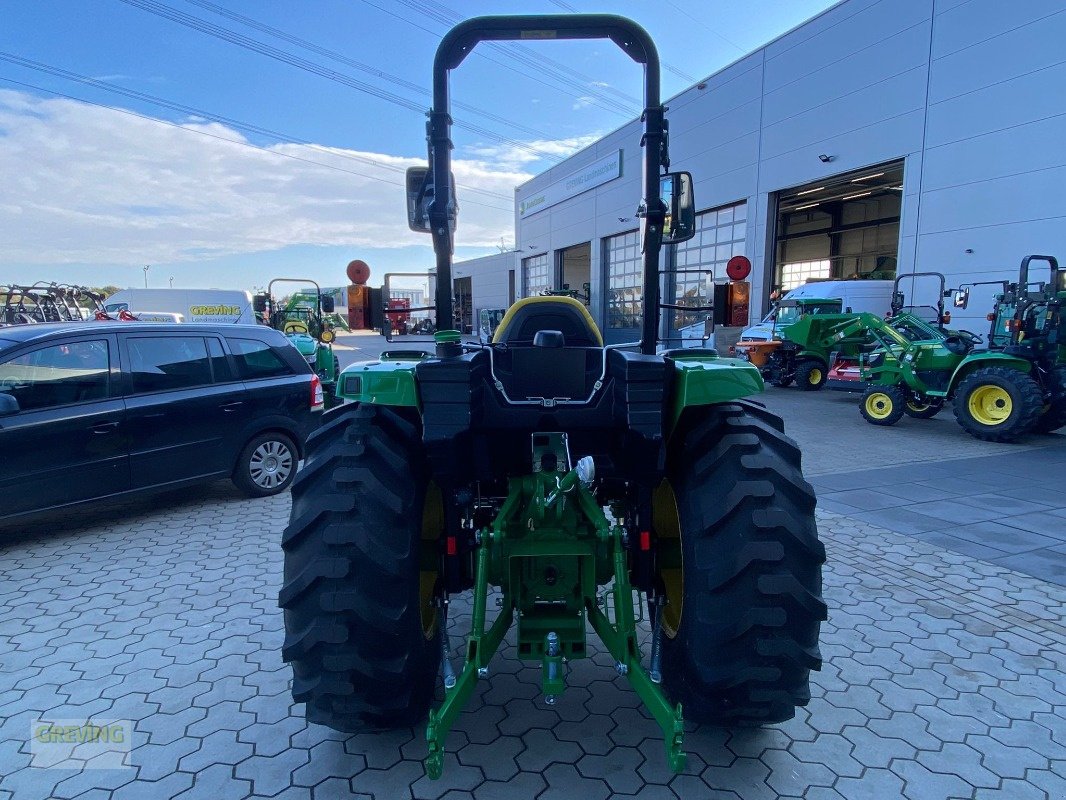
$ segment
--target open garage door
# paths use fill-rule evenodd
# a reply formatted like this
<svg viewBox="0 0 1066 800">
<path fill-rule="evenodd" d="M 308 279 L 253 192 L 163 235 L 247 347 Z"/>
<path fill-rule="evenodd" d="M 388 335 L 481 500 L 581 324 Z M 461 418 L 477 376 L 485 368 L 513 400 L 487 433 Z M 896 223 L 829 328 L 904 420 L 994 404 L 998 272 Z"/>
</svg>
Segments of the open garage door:
<svg viewBox="0 0 1066 800">
<path fill-rule="evenodd" d="M 778 193 L 774 264 L 770 290 L 772 298 L 813 279 L 894 279 L 896 270 L 902 197 L 903 164 L 902 160 L 833 177 Z"/>
</svg>

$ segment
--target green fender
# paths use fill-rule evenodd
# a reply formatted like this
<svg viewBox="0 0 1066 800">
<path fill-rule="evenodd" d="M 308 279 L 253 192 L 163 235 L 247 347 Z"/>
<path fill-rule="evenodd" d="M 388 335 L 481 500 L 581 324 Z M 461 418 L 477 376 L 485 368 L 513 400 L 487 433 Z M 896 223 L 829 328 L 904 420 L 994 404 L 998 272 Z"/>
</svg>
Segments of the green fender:
<svg viewBox="0 0 1066 800">
<path fill-rule="evenodd" d="M 764 392 L 764 381 L 757 367 L 744 360 L 718 357 L 703 353 L 695 356 L 679 356 L 672 358 L 674 370 L 672 409 L 668 418 L 669 430 L 673 429 L 685 409 L 694 406 L 704 406 L 733 401 Z"/>
<path fill-rule="evenodd" d="M 392 406 L 420 407 L 414 372 L 416 365 L 421 358 L 408 360 L 384 359 L 376 361 L 357 362 L 343 369 L 339 377 L 337 395 L 347 401 L 356 401 L 364 403 Z"/>
<path fill-rule="evenodd" d="M 957 367 L 952 375 L 948 388 L 949 396 L 953 393 L 962 379 L 975 370 L 988 367 L 1004 367 L 1014 369 L 1024 373 L 1030 373 L 1033 365 L 1028 361 L 1018 357 L 996 352 L 981 352 L 966 356 Z"/>
</svg>

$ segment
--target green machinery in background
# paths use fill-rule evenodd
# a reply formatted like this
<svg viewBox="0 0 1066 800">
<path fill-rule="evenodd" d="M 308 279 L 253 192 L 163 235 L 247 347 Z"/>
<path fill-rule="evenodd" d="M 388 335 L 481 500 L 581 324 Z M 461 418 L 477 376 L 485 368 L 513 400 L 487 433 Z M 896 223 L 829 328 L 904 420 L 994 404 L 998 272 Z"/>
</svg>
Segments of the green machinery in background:
<svg viewBox="0 0 1066 800">
<path fill-rule="evenodd" d="M 872 342 L 870 325 L 877 317 L 871 314 L 841 313 L 841 300 L 798 298 L 779 304 L 771 341 L 741 341 L 735 347 L 735 352 L 757 366 L 764 378 L 775 386 L 788 387 L 794 382 L 802 390 L 817 390 L 827 386 L 838 389 L 862 390 L 859 364 L 861 352 Z M 889 319 L 894 330 L 909 339 L 936 340 L 957 333 L 944 327 L 950 320 L 950 312 L 945 310 L 944 298 L 950 295 L 946 288 L 943 274 L 930 272 L 897 276 L 893 288 Z M 906 305 L 906 296 L 900 289 L 900 281 L 931 277 L 938 282 L 937 303 L 929 306 Z M 914 403 L 904 406 L 910 414 L 914 409 Z"/>
<path fill-rule="evenodd" d="M 256 295 L 253 299 L 254 311 L 271 327 L 284 333 L 319 377 L 322 384 L 325 406 L 329 408 L 337 404 L 336 384 L 339 373 L 339 360 L 333 350 L 333 343 L 336 335 L 332 324 L 326 316 L 334 313 L 334 302 L 332 296 L 324 295 L 316 282 L 310 279 L 276 278 L 269 282 L 267 293 Z M 274 286 L 278 283 L 294 283 L 314 286 L 314 291 L 303 290 L 292 294 L 284 304 L 274 297 Z"/>
<path fill-rule="evenodd" d="M 291 518 L 284 534 L 284 657 L 293 668 L 293 698 L 305 706 L 308 719 L 346 732 L 406 726 L 426 719 L 426 773 L 436 779 L 444 767 L 446 735 L 480 681 L 491 680 L 492 659 L 512 631 L 516 657 L 540 667 L 542 702 L 549 705 L 566 689 L 567 663 L 589 657 L 594 633 L 662 730 L 668 764 L 676 772 L 685 769 L 684 719 L 727 725 L 772 723 L 789 718 L 810 699 L 809 671 L 820 667 L 821 567 L 826 554 L 816 532 L 813 490 L 801 475 L 800 452 L 777 417 L 743 398 L 761 392 L 764 383 L 753 365 L 700 349 L 660 351 L 660 247 L 690 238 L 696 229 L 692 177 L 669 169 L 667 123 L 659 92 L 659 60 L 645 30 L 621 16 L 595 14 L 473 18 L 449 31 L 437 50 L 427 131 L 429 166 L 407 171 L 408 225 L 432 236 L 436 259 L 434 308 L 438 332 L 420 344 L 345 368 L 338 389 L 346 404 L 329 412 L 308 441 L 305 465 L 294 482 Z M 606 346 L 585 305 L 569 296 L 524 297 L 509 308 L 487 343 L 467 343 L 452 329 L 451 262 L 457 208 L 451 171 L 449 74 L 482 41 L 609 38 L 645 69 L 641 219 L 643 314 L 640 341 Z M 472 594 L 470 626 L 454 667 L 452 598 Z M 651 626 L 650 649 L 641 647 L 637 625 L 646 612 Z M 443 681 L 443 701 L 433 708 L 438 675 Z"/>
<path fill-rule="evenodd" d="M 950 400 L 959 424 L 972 436 L 991 441 L 1012 442 L 1031 431 L 1049 432 L 1066 424 L 1062 305 L 1066 292 L 1056 259 L 1045 256 L 1027 256 L 1022 263 L 1017 283 L 1005 283 L 996 300 L 987 350 L 975 351 L 974 346 L 981 343 L 980 337 L 965 331 L 934 331 L 935 335 L 917 337 L 897 331 L 896 320 L 867 321 L 867 327 L 879 346 L 863 356 L 862 377 L 867 383 L 860 408 L 865 419 L 875 425 L 892 425 L 904 415 L 932 417 Z M 1047 260 L 1051 269 L 1051 282 L 1030 283 L 1028 271 L 1031 260 Z M 968 303 L 969 286 L 952 292 L 955 307 L 965 309 Z"/>
</svg>

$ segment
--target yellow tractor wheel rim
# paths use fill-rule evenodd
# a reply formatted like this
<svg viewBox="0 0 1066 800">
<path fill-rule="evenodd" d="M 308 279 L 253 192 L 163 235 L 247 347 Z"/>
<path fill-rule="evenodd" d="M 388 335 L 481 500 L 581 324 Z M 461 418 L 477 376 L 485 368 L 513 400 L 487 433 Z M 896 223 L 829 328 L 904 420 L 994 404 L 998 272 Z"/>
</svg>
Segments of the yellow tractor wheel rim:
<svg viewBox="0 0 1066 800">
<path fill-rule="evenodd" d="M 420 598 L 420 612 L 423 634 L 427 640 L 432 639 L 437 626 L 437 610 L 434 604 L 434 592 L 438 577 L 438 570 L 436 566 L 439 557 L 438 550 L 438 542 L 444 527 L 444 514 L 442 494 L 435 482 L 430 482 L 427 487 L 423 507 L 421 541 L 421 563 L 419 576 Z"/>
<path fill-rule="evenodd" d="M 811 385 L 815 385 L 819 384 L 822 380 L 823 374 L 821 368 L 813 368 L 809 373 L 808 381 Z"/>
<path fill-rule="evenodd" d="M 883 392 L 877 392 L 869 395 L 865 401 L 865 409 L 868 415 L 873 418 L 879 420 L 888 418 L 891 414 L 893 410 L 893 400 L 889 395 Z"/>
<path fill-rule="evenodd" d="M 652 520 L 657 536 L 662 540 L 673 540 L 678 545 L 676 550 L 680 556 L 681 528 L 676 496 L 672 487 L 668 480 L 664 479 L 653 493 L 652 504 Z M 663 630 L 670 639 L 675 638 L 680 626 L 683 607 L 683 564 L 679 562 L 676 566 L 661 567 L 659 571 L 664 584 L 666 604 L 661 608 Z"/>
<path fill-rule="evenodd" d="M 972 391 L 968 399 L 968 410 L 975 421 L 987 426 L 996 426 L 1005 422 L 1011 416 L 1013 405 L 1009 393 L 1001 387 L 996 385 L 982 385 Z"/>
<path fill-rule="evenodd" d="M 929 403 L 920 403 L 911 401 L 907 403 L 907 406 L 911 411 L 920 413 L 924 412 L 928 410 L 933 406 Z"/>
</svg>

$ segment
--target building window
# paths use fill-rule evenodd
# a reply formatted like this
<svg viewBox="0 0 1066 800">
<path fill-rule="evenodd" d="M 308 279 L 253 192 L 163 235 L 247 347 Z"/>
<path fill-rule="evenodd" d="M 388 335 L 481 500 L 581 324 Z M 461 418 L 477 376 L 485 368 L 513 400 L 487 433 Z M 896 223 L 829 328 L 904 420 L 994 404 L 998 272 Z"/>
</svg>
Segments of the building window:
<svg viewBox="0 0 1066 800">
<path fill-rule="evenodd" d="M 527 258 L 522 260 L 523 290 L 523 298 L 538 295 L 543 291 L 552 289 L 553 283 L 551 275 L 550 262 L 548 252 L 540 255 Z"/>
<path fill-rule="evenodd" d="M 787 263 L 781 265 L 781 292 L 783 293 L 802 285 L 812 279 L 826 279 L 831 276 L 831 259 L 822 259 L 801 262 Z"/>
<path fill-rule="evenodd" d="M 674 303 L 694 307 L 711 305 L 714 295 L 714 277 L 725 277 L 725 265 L 733 255 L 744 255 L 746 238 L 746 202 L 702 212 L 696 216 L 696 233 L 693 238 L 676 246 L 675 263 Z M 672 328 L 676 330 L 701 322 L 710 316 L 709 312 L 688 312 L 678 311 L 673 314 Z"/>
<path fill-rule="evenodd" d="M 604 264 L 606 275 L 606 323 L 608 328 L 637 328 L 642 324 L 642 255 L 640 251 L 639 232 L 631 232 L 605 238 L 603 242 Z"/>
</svg>

